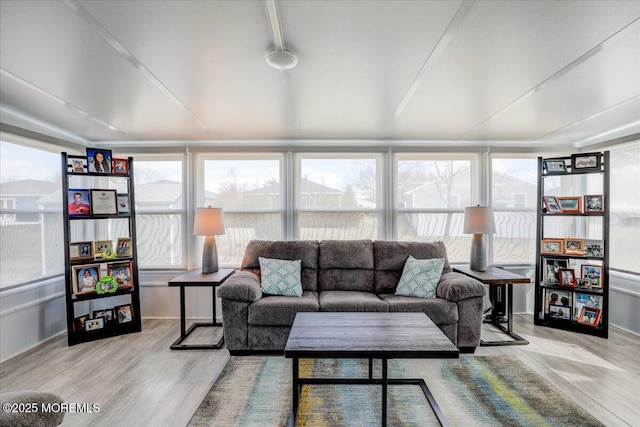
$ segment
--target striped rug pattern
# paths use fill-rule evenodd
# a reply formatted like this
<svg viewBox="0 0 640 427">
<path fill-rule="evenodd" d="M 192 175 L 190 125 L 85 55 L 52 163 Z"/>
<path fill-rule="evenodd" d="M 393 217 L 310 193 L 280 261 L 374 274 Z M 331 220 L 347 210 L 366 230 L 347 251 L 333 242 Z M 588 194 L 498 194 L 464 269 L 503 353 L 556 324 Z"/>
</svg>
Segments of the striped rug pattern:
<svg viewBox="0 0 640 427">
<path fill-rule="evenodd" d="M 464 356 L 459 359 L 445 360 L 389 360 L 389 376 L 393 378 L 424 378 L 452 426 L 603 426 L 600 422 L 570 400 L 540 376 L 513 356 L 485 357 Z M 190 421 L 190 426 L 288 426 L 291 408 L 291 360 L 276 356 L 232 357 Z M 380 387 L 363 385 L 318 385 L 303 387 L 297 426 L 380 426 Z M 438 423 L 419 386 L 398 385 L 389 387 L 388 426 L 434 426 Z M 300 376 L 318 377 L 367 378 L 368 364 L 366 359 L 332 359 L 310 360 L 301 360 Z M 374 375 L 379 376 L 379 362 L 374 362 Z"/>
</svg>

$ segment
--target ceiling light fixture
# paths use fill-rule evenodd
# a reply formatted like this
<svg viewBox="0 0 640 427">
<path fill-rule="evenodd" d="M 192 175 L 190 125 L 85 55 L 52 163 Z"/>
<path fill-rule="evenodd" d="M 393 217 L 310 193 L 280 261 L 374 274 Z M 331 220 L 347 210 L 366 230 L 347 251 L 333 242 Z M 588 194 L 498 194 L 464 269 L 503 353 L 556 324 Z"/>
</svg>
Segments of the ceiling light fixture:
<svg viewBox="0 0 640 427">
<path fill-rule="evenodd" d="M 273 38 L 275 49 L 267 54 L 266 59 L 267 64 L 277 70 L 288 70 L 296 66 L 298 61 L 296 56 L 290 51 L 286 50 L 279 17 L 277 7 L 275 0 L 265 0 L 266 7 Z"/>
</svg>

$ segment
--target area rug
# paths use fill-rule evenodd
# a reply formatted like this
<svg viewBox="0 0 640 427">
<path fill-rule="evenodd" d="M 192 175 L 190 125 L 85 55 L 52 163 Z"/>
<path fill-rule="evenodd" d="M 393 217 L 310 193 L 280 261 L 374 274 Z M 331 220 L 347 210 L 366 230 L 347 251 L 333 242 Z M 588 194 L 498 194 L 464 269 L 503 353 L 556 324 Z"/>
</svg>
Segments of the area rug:
<svg viewBox="0 0 640 427">
<path fill-rule="evenodd" d="M 444 360 L 389 360 L 389 378 L 424 378 L 447 418 L 451 426 L 603 426 L 597 420 L 513 356 L 473 357 Z M 291 408 L 291 360 L 275 356 L 232 357 L 190 421 L 189 426 L 288 426 Z M 380 426 L 380 386 L 366 385 L 306 385 L 303 389 L 296 426 Z M 389 385 L 388 426 L 436 426 L 438 422 L 419 386 L 407 385 Z M 300 360 L 300 377 L 318 377 L 367 378 L 369 362 L 365 359 L 331 359 Z M 373 374 L 379 377 L 380 367 L 377 361 Z"/>
</svg>

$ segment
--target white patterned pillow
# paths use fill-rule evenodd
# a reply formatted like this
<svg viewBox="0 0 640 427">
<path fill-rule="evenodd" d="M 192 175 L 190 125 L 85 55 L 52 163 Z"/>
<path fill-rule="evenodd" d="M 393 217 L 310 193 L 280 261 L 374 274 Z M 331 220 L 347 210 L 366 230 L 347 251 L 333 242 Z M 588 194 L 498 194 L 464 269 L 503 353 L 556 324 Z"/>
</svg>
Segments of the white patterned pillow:
<svg viewBox="0 0 640 427">
<path fill-rule="evenodd" d="M 404 296 L 428 298 L 435 298 L 437 286 L 441 276 L 445 262 L 445 258 L 429 259 L 416 259 L 410 255 L 405 263 L 402 275 L 396 289 L 395 295 Z"/>
<path fill-rule="evenodd" d="M 298 297 L 302 296 L 303 291 L 301 281 L 301 260 L 292 261 L 259 257 L 259 261 L 261 273 L 261 288 L 264 293 L 272 295 L 289 296 L 294 296 Z"/>
</svg>

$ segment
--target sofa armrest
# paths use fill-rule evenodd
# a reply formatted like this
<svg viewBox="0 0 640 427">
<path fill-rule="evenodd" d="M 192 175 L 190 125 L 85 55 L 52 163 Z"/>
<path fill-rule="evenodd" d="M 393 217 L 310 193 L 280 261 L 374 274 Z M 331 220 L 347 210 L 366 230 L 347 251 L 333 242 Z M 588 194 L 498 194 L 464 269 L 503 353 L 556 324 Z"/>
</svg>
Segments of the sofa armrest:
<svg viewBox="0 0 640 427">
<path fill-rule="evenodd" d="M 454 272 L 449 272 L 442 275 L 439 283 L 437 287 L 436 296 L 452 302 L 455 302 L 475 297 L 483 297 L 486 293 L 486 286 L 477 280 L 460 273 Z"/>
<path fill-rule="evenodd" d="M 218 287 L 217 295 L 220 298 L 252 303 L 262 298 L 262 293 L 260 285 L 260 278 L 255 274 L 245 271 L 236 271 L 233 275 L 226 280 L 223 284 Z"/>
</svg>

